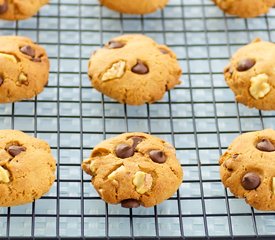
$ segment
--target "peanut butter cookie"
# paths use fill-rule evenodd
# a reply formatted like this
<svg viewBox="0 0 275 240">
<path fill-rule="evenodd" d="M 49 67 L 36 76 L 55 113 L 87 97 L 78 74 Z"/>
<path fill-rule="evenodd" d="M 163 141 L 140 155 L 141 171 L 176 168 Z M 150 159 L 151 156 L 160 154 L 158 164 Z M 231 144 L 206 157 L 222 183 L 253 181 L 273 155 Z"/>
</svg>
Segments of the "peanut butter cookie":
<svg viewBox="0 0 275 240">
<path fill-rule="evenodd" d="M 41 7 L 49 2 L 49 0 L 0 0 L 0 19 L 11 20 L 21 20 L 29 18 L 37 13 Z"/>
<path fill-rule="evenodd" d="M 141 206 L 150 207 L 160 203 L 173 195 L 181 184 L 183 175 L 181 166 L 176 158 L 175 149 L 168 143 L 160 139 L 144 133 L 134 132 L 136 133 L 126 133 L 104 141 L 95 147 L 92 152 L 91 157 L 83 162 L 82 167 L 85 172 L 92 176 L 92 183 L 102 199 L 111 204 L 120 204 L 126 208 L 133 208 Z"/>
<path fill-rule="evenodd" d="M 250 18 L 258 16 L 267 13 L 271 7 L 272 8 L 275 4 L 275 0 L 213 0 L 215 4 L 225 12 L 232 15 L 236 15 L 243 18 Z"/>
<path fill-rule="evenodd" d="M 6 103 L 18 101 L 25 99 L 31 98 L 42 92 L 45 86 L 48 82 L 49 74 L 49 61 L 45 50 L 41 47 L 33 43 L 29 38 L 13 36 L 2 36 L 0 39 L 0 103 Z"/>
<path fill-rule="evenodd" d="M 0 207 L 8 207 L 32 202 L 37 199 L 38 199 L 50 189 L 55 179 L 55 161 L 51 153 L 49 145 L 43 141 L 27 135 L 22 132 L 14 130 L 0 130 L 0 203 Z"/>
<path fill-rule="evenodd" d="M 147 14 L 159 10 L 157 9 L 162 9 L 168 2 L 168 0 L 149 0 L 151 1 L 145 0 L 114 0 L 100 0 L 100 3 L 105 6 L 111 9 L 122 13 L 133 14 Z"/>
<path fill-rule="evenodd" d="M 95 52 L 91 57 L 89 64 L 89 69 L 88 73 L 94 87 L 99 91 L 108 96 L 117 100 L 121 103 L 125 103 L 131 105 L 141 105 L 147 103 L 152 103 L 161 99 L 165 93 L 176 85 L 180 83 L 181 69 L 177 61 L 176 56 L 169 48 L 164 45 L 159 45 L 150 38 L 143 35 L 123 35 L 112 40 L 101 49 Z"/>
<path fill-rule="evenodd" d="M 229 188 L 232 193 L 237 197 L 241 198 L 245 198 L 246 202 L 258 210 L 275 210 L 275 131 L 271 129 L 265 129 L 267 130 L 247 133 L 241 135 L 235 139 L 220 159 L 220 172 L 222 181 L 225 186 Z"/>
<path fill-rule="evenodd" d="M 274 72 L 275 66 L 274 62 L 275 54 L 275 44 L 268 42 L 261 41 L 260 39 L 256 39 L 251 43 L 238 50 L 233 56 L 229 65 L 225 68 L 224 73 L 226 81 L 228 85 L 236 95 L 236 100 L 241 103 L 245 104 L 249 107 L 253 107 L 262 110 L 275 110 L 275 70 Z"/>
</svg>

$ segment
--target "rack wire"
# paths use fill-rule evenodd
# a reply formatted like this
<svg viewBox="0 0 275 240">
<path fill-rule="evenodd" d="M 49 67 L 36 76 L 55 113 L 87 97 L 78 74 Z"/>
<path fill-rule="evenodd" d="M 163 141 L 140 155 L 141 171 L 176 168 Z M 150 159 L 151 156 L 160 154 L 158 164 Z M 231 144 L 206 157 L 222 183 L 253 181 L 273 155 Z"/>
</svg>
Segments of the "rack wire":
<svg viewBox="0 0 275 240">
<path fill-rule="evenodd" d="M 214 238 L 227 239 L 275 238 L 275 212 L 261 212 L 249 207 L 243 200 L 234 198 L 230 192 L 223 188 L 219 175 L 218 158 L 235 137 L 243 132 L 275 127 L 275 119 L 274 112 L 263 112 L 247 108 L 236 103 L 233 95 L 224 82 L 222 71 L 230 56 L 236 49 L 257 37 L 272 41 L 275 33 L 275 13 L 273 9 L 268 15 L 247 20 L 226 16 L 209 0 L 172 0 L 164 10 L 145 16 L 134 16 L 118 14 L 100 6 L 96 0 L 52 0 L 51 5 L 44 7 L 38 15 L 27 21 L 15 22 L 0 21 L 1 35 L 27 35 L 46 48 L 51 60 L 51 71 L 49 84 L 43 93 L 33 100 L 25 101 L 13 104 L 0 105 L 0 129 L 19 129 L 49 142 L 57 161 L 57 179 L 50 192 L 35 203 L 17 207 L 0 209 L 0 239 L 170 239 Z M 92 148 L 104 139 L 126 131 L 139 131 L 148 132 L 165 139 L 174 144 L 185 173 L 184 183 L 173 197 L 156 207 L 147 209 L 143 208 L 129 210 L 106 204 L 100 199 L 90 183 L 89 177 L 80 170 L 81 160 L 88 157 Z M 87 75 L 87 63 L 91 52 L 113 37 L 125 33 L 143 33 L 171 47 L 177 54 L 184 73 L 182 77 L 183 83 L 165 95 L 163 100 L 155 104 L 136 107 L 122 105 L 102 95 L 90 87 Z"/>
</svg>

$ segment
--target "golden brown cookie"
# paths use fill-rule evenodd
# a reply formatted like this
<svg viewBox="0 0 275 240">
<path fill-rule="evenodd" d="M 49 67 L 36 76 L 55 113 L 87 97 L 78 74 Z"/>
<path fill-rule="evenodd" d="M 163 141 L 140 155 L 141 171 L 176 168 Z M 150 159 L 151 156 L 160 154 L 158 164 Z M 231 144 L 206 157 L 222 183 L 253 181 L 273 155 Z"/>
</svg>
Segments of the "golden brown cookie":
<svg viewBox="0 0 275 240">
<path fill-rule="evenodd" d="M 91 157 L 83 162 L 82 167 L 85 172 L 92 176 L 92 183 L 102 199 L 111 204 L 120 204 L 124 207 L 129 208 L 139 207 L 141 205 L 145 207 L 150 207 L 160 203 L 173 195 L 181 184 L 183 175 L 181 166 L 176 157 L 175 150 L 170 144 L 160 139 L 144 133 L 136 132 L 132 133 L 126 133 L 104 141 L 95 147 L 92 152 Z"/>
<path fill-rule="evenodd" d="M 274 62 L 275 54 L 275 44 L 268 42 L 261 41 L 260 39 L 256 39 L 255 41 L 239 49 L 233 56 L 229 64 L 224 71 L 225 78 L 228 85 L 236 95 L 236 100 L 241 103 L 245 104 L 249 107 L 253 107 L 262 110 L 275 110 L 275 72 L 274 70 L 275 66 Z"/>
<path fill-rule="evenodd" d="M 99 0 L 101 4 L 111 9 L 122 13 L 133 14 L 146 14 L 151 13 L 158 10 L 158 9 L 162 9 L 168 2 L 168 0 L 149 0 L 151 1 L 145 0 L 114 0 Z"/>
<path fill-rule="evenodd" d="M 266 129 L 266 130 L 242 134 L 233 141 L 227 150 L 220 159 L 220 172 L 222 181 L 225 186 L 229 188 L 232 193 L 237 197 L 241 198 L 245 198 L 246 202 L 258 210 L 275 210 L 275 131 L 271 129 Z"/>
<path fill-rule="evenodd" d="M 49 190 L 55 179 L 55 161 L 51 153 L 50 147 L 46 142 L 27 135 L 22 132 L 14 130 L 0 130 L 0 207 L 6 207 L 29 203 L 39 198 Z"/>
<path fill-rule="evenodd" d="M 90 57 L 88 73 L 93 85 L 97 90 L 110 97 L 115 99 L 121 103 L 125 103 L 131 105 L 141 105 L 147 103 L 152 103 L 161 99 L 165 93 L 176 85 L 180 83 L 181 69 L 177 61 L 176 56 L 167 46 L 158 44 L 150 38 L 143 35 L 124 35 L 113 39 L 101 49 L 97 51 Z"/>
<path fill-rule="evenodd" d="M 249 18 L 258 16 L 267 13 L 271 7 L 272 8 L 275 4 L 275 0 L 213 0 L 216 5 L 225 12 L 232 15 L 236 15 L 243 18 Z"/>
<path fill-rule="evenodd" d="M 25 99 L 31 98 L 42 92 L 45 86 L 48 82 L 49 74 L 49 61 L 46 53 L 44 49 L 38 45 L 34 44 L 29 38 L 13 36 L 2 36 L 0 39 L 0 103 L 6 103 L 18 101 Z"/>
<path fill-rule="evenodd" d="M 0 0 L 0 19 L 11 20 L 20 20 L 29 18 L 37 13 L 41 7 L 49 2 L 49 0 Z"/>
</svg>

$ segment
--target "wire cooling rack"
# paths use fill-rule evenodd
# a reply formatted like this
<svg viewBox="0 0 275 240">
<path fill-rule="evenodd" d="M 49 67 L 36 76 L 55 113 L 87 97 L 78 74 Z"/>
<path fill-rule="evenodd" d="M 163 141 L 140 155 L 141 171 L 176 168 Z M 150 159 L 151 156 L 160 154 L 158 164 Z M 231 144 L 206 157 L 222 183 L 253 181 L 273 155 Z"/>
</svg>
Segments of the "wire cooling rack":
<svg viewBox="0 0 275 240">
<path fill-rule="evenodd" d="M 32 204 L 17 207 L 0 209 L 0 239 L 64 239 L 68 238 L 81 239 L 160 239 L 211 238 L 228 239 L 275 238 L 275 212 L 262 212 L 252 209 L 241 200 L 234 198 L 220 183 L 218 160 L 220 155 L 234 138 L 242 132 L 275 127 L 275 119 L 274 112 L 263 112 L 250 109 L 235 103 L 233 94 L 225 84 L 222 71 L 230 56 L 236 49 L 258 36 L 266 40 L 273 40 L 275 31 L 275 13 L 273 9 L 268 16 L 247 20 L 226 16 L 208 0 L 171 0 L 169 5 L 162 11 L 146 16 L 121 15 L 99 6 L 97 0 L 52 0 L 50 5 L 43 8 L 39 15 L 26 21 L 16 22 L 0 21 L 1 35 L 26 35 L 46 47 L 51 60 L 51 72 L 49 86 L 36 99 L 13 104 L 0 105 L 0 129 L 16 128 L 43 139 L 50 143 L 57 160 L 57 179 L 49 194 Z M 156 207 L 147 209 L 142 208 L 130 210 L 123 209 L 119 206 L 108 205 L 101 201 L 90 183 L 89 177 L 80 170 L 81 160 L 88 157 L 91 149 L 102 140 L 126 131 L 144 131 L 163 138 L 175 145 L 177 153 L 185 172 L 184 183 L 173 197 Z M 176 52 L 184 72 L 181 85 L 166 94 L 163 100 L 155 104 L 138 107 L 124 106 L 102 95 L 90 87 L 86 72 L 88 60 L 91 52 L 113 37 L 124 33 L 144 33 L 161 43 L 167 44 Z"/>
</svg>

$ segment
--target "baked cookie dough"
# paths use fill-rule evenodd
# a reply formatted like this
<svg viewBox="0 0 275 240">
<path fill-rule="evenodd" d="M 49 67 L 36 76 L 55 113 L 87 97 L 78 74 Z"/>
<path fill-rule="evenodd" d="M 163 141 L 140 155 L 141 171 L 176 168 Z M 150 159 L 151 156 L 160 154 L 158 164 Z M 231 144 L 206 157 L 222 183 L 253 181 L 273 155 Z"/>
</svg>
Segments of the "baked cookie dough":
<svg viewBox="0 0 275 240">
<path fill-rule="evenodd" d="M 99 0 L 101 4 L 111 9 L 122 13 L 133 14 L 146 14 L 151 13 L 163 8 L 168 2 L 168 0 L 129 0 L 103 0 Z"/>
<path fill-rule="evenodd" d="M 170 197 L 174 194 L 181 184 L 183 175 L 181 166 L 176 157 L 175 150 L 170 144 L 156 137 L 146 134 L 137 132 L 126 133 L 104 141 L 95 147 L 92 152 L 91 157 L 83 162 L 82 167 L 85 172 L 92 176 L 92 183 L 102 199 L 108 203 L 115 204 L 121 204 L 122 207 L 129 208 L 135 208 L 141 205 L 145 207 L 151 207 L 162 202 Z"/>
<path fill-rule="evenodd" d="M 175 85 L 179 84 L 182 71 L 177 61 L 176 56 L 167 46 L 158 44 L 150 38 L 143 35 L 124 35 L 113 39 L 101 49 L 97 51 L 90 57 L 88 74 L 94 88 L 106 95 L 122 103 L 133 105 L 141 105 L 147 103 L 152 103 L 161 99 L 167 90 L 172 89 Z"/>
<path fill-rule="evenodd" d="M 236 15 L 242 18 L 250 18 L 258 16 L 267 13 L 271 7 L 272 8 L 275 4 L 275 0 L 213 0 L 216 5 L 222 10 L 227 13 L 232 15 Z"/>
<path fill-rule="evenodd" d="M 247 133 L 241 135 L 235 139 L 220 159 L 220 172 L 222 181 L 225 186 L 229 188 L 232 193 L 237 197 L 241 198 L 245 198 L 246 202 L 258 210 L 275 210 L 275 131 L 271 129 L 265 129 L 267 130 Z"/>
<path fill-rule="evenodd" d="M 32 202 L 37 199 L 38 199 L 50 189 L 55 179 L 55 175 L 56 163 L 51 153 L 49 145 L 43 141 L 27 135 L 22 132 L 14 130 L 0 130 L 0 203 L 0 207 L 9 207 Z"/>
<path fill-rule="evenodd" d="M 49 2 L 49 0 L 0 0 L 0 19 L 11 20 L 21 20 L 26 19 L 31 17 L 37 13 L 41 7 Z"/>
<path fill-rule="evenodd" d="M 49 74 L 49 61 L 46 53 L 44 49 L 38 45 L 34 44 L 29 38 L 13 36 L 1 36 L 0 39 L 0 103 L 8 103 L 31 98 L 41 93 L 48 82 Z"/>
<path fill-rule="evenodd" d="M 275 56 L 275 44 L 268 42 L 261 41 L 260 39 L 256 39 L 251 43 L 238 50 L 233 56 L 229 65 L 224 70 L 225 79 L 228 85 L 236 95 L 236 101 L 237 101 L 252 108 L 253 107 L 262 110 L 275 110 L 275 74 L 274 70 L 275 66 L 274 60 Z"/>
</svg>

